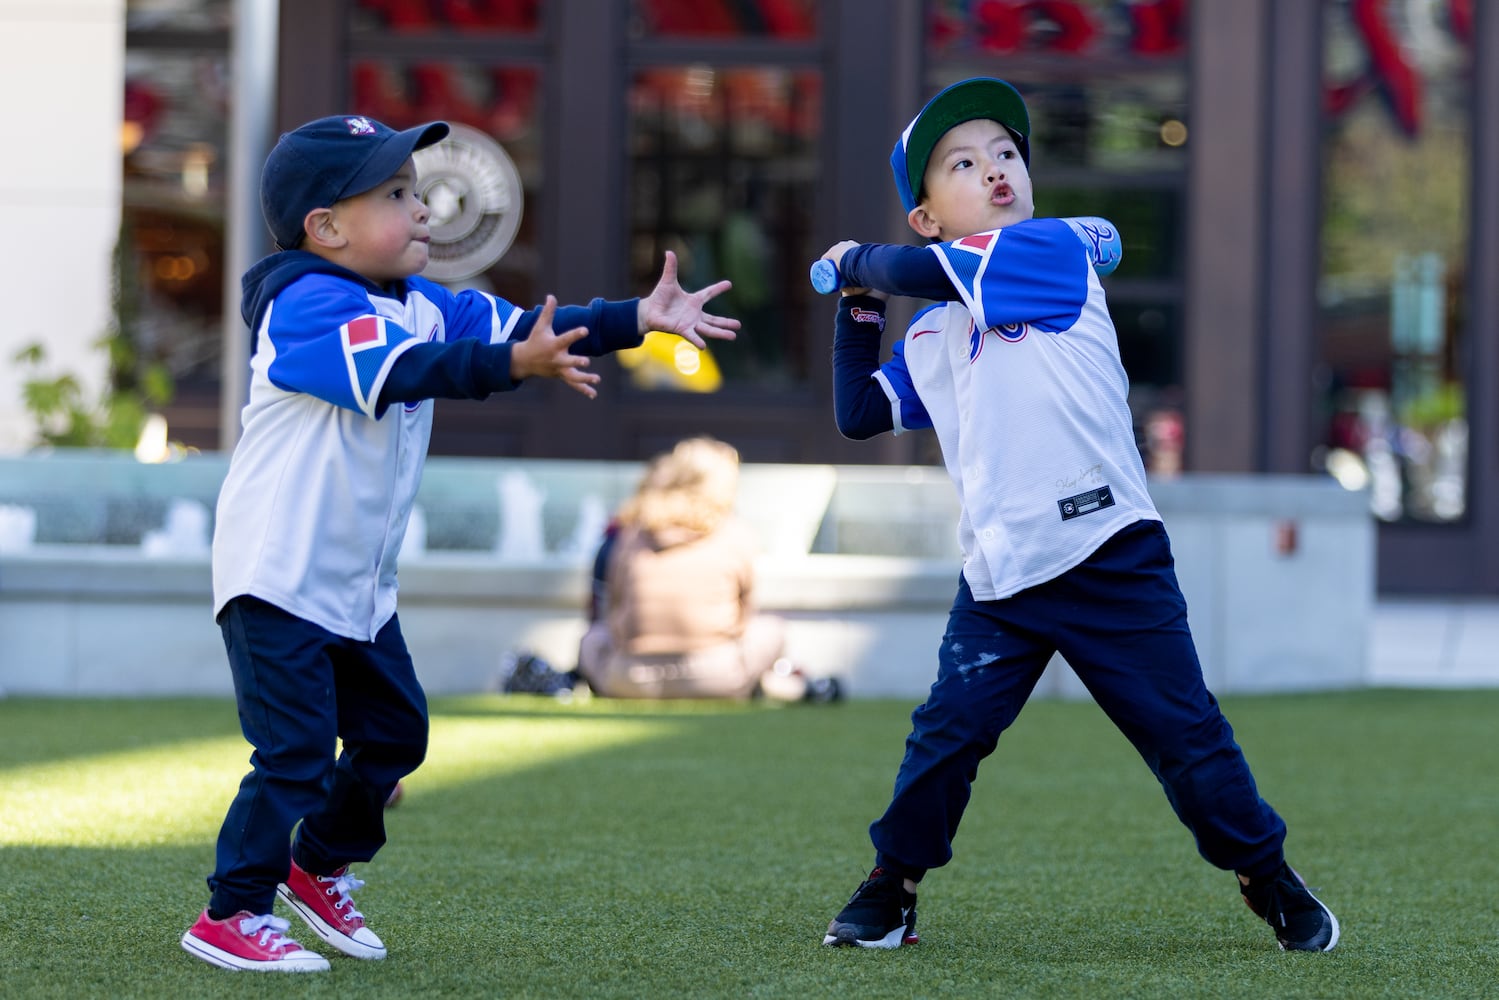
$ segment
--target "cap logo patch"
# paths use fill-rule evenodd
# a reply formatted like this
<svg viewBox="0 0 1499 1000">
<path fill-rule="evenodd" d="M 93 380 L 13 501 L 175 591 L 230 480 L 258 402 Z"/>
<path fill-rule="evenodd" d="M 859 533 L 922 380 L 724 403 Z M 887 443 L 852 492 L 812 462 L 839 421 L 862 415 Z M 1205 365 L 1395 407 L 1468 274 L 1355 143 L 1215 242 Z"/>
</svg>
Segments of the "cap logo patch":
<svg viewBox="0 0 1499 1000">
<path fill-rule="evenodd" d="M 344 119 L 351 135 L 373 135 L 377 134 L 376 129 L 371 120 L 365 117 L 352 117 Z"/>
</svg>

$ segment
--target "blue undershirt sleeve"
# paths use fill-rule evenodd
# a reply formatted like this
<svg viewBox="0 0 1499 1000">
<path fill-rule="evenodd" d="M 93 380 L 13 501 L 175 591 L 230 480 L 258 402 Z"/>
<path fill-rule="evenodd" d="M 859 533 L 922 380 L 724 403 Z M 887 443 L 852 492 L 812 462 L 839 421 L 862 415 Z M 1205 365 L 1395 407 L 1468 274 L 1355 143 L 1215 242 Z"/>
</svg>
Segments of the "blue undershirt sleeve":
<svg viewBox="0 0 1499 1000">
<path fill-rule="evenodd" d="M 643 336 L 638 330 L 638 299 L 610 301 L 595 297 L 588 306 L 558 306 L 553 318 L 553 331 L 559 334 L 581 326 L 589 330 L 589 334 L 572 346 L 572 353 L 585 356 L 598 356 L 639 346 L 643 341 Z M 537 306 L 521 314 L 509 339 L 515 341 L 527 339 L 540 316 L 543 307 Z"/>
<path fill-rule="evenodd" d="M 835 323 L 833 358 L 835 421 L 840 434 L 849 439 L 864 440 L 895 429 L 891 405 L 883 387 L 874 377 L 879 368 L 879 356 L 885 317 L 885 302 L 870 296 L 844 296 L 840 300 Z"/>
<path fill-rule="evenodd" d="M 510 378 L 511 356 L 514 343 L 529 338 L 541 314 L 541 307 L 492 319 L 489 297 L 466 292 L 446 299 L 452 342 L 414 344 L 395 360 L 379 396 L 379 413 L 390 404 L 440 398 L 483 399 L 492 393 L 513 390 L 521 383 Z M 559 306 L 553 317 L 553 331 L 560 333 L 583 325 L 591 332 L 571 347 L 574 355 L 595 356 L 640 345 L 642 338 L 637 329 L 638 300 L 613 302 L 596 297 L 588 306 Z M 502 300 L 493 300 L 510 309 Z"/>
<path fill-rule="evenodd" d="M 876 289 L 891 294 L 940 301 L 957 300 L 958 295 L 941 262 L 927 248 L 895 244 L 863 244 L 849 250 L 843 257 L 840 265 L 844 286 Z"/>
<path fill-rule="evenodd" d="M 389 405 L 437 398 L 482 400 L 492 393 L 514 389 L 517 384 L 510 377 L 512 343 L 489 344 L 473 338 L 464 338 L 452 343 L 423 343 L 411 346 L 393 364 L 379 395 L 377 415 Z"/>
</svg>

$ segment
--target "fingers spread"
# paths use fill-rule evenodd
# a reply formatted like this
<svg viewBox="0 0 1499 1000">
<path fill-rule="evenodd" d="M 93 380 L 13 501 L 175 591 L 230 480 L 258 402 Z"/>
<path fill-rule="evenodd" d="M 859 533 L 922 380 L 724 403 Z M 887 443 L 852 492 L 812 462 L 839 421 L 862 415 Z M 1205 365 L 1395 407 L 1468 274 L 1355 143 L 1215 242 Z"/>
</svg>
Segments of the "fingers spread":
<svg viewBox="0 0 1499 1000">
<path fill-rule="evenodd" d="M 732 288 L 732 281 L 725 279 L 714 283 L 695 293 L 694 297 L 700 302 L 713 298 Z"/>
</svg>

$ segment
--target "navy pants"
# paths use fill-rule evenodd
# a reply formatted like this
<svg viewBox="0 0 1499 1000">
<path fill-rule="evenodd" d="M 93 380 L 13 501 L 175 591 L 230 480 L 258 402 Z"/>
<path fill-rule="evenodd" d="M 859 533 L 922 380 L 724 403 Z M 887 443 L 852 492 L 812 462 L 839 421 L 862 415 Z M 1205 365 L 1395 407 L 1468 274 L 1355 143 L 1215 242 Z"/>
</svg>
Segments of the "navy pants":
<svg viewBox="0 0 1499 1000">
<path fill-rule="evenodd" d="M 243 596 L 229 602 L 218 617 L 230 662 L 242 732 L 253 748 L 251 766 L 228 811 L 217 842 L 215 873 L 209 878 L 211 911 L 222 917 L 245 909 L 256 915 L 271 913 L 277 884 L 287 878 L 292 851 L 304 869 L 323 875 L 346 863 L 370 860 L 385 842 L 384 804 L 398 780 L 416 769 L 425 757 L 428 732 L 427 703 L 395 617 L 369 643 L 340 637 L 259 599 Z"/>
<path fill-rule="evenodd" d="M 998 601 L 975 601 L 965 580 L 960 584 L 940 650 L 938 675 L 925 702 L 912 715 L 913 726 L 888 810 L 869 828 L 880 866 L 913 879 L 950 861 L 952 841 L 969 799 L 979 762 L 995 749 L 999 736 L 1014 722 L 1055 650 L 1060 652 L 1110 719 L 1129 740 L 1158 779 L 1172 808 L 1194 836 L 1199 853 L 1213 866 L 1254 876 L 1273 870 L 1281 861 L 1286 825 L 1261 797 L 1231 728 L 1204 683 L 1164 526 L 1159 521 L 1142 521 L 1121 530 L 1080 565 L 1050 581 Z"/>
</svg>

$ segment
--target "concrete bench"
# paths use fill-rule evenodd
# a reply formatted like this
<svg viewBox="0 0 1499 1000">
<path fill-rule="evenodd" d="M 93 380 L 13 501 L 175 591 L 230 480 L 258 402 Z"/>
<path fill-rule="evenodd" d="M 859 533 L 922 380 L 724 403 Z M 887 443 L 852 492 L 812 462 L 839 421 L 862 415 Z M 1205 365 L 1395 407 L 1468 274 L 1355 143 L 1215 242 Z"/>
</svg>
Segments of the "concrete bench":
<svg viewBox="0 0 1499 1000">
<path fill-rule="evenodd" d="M 231 693 L 219 632 L 212 621 L 206 532 L 226 459 L 197 455 L 173 464 L 145 467 L 118 453 L 85 452 L 0 460 L 0 509 L 32 511 L 32 537 L 19 543 L 0 534 L 0 688 L 15 693 L 122 696 Z M 941 468 L 750 465 L 744 467 L 739 510 L 761 537 L 760 604 L 788 619 L 789 652 L 814 673 L 840 675 L 853 695 L 919 698 L 929 685 L 959 570 L 954 493 Z M 401 568 L 401 620 L 424 682 L 434 695 L 489 689 L 507 650 L 529 648 L 563 669 L 573 666 L 588 592 L 588 569 L 603 519 L 635 487 L 640 464 L 434 458 L 429 461 Z M 1208 683 L 1216 692 L 1327 689 L 1366 684 L 1373 599 L 1374 528 L 1365 497 L 1312 477 L 1213 477 L 1155 483 L 1151 488 L 1169 529 Z M 1037 691 L 1042 696 L 1083 697 L 1082 687 L 1058 659 Z"/>
</svg>

